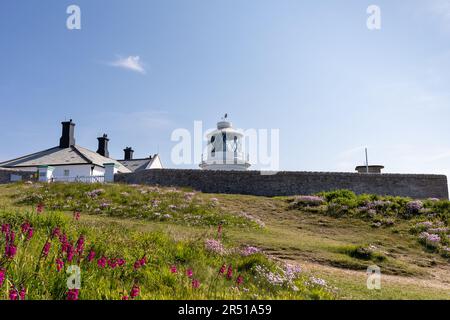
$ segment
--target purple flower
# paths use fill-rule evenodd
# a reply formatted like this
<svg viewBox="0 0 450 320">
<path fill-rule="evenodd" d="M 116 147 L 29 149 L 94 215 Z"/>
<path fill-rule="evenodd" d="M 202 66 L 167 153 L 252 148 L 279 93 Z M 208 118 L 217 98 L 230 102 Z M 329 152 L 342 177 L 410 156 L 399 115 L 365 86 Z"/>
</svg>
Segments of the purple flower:
<svg viewBox="0 0 450 320">
<path fill-rule="evenodd" d="M 423 204 L 422 201 L 418 200 L 414 201 L 411 201 L 406 204 L 406 207 L 407 213 L 414 215 L 418 215 L 423 208 Z"/>
<path fill-rule="evenodd" d="M 221 242 L 221 241 L 214 239 L 207 239 L 205 242 L 205 247 L 208 251 L 222 255 L 222 254 L 226 253 L 226 251 L 223 246 Z"/>
<path fill-rule="evenodd" d="M 248 256 L 261 252 L 261 250 L 259 248 L 250 246 L 248 246 L 241 250 L 241 255 L 244 256 Z"/>
</svg>

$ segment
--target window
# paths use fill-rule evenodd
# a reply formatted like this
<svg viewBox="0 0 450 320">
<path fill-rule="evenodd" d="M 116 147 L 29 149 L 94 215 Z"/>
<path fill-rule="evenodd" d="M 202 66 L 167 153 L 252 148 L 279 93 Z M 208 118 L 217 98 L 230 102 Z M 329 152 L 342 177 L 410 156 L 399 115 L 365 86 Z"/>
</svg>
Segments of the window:
<svg viewBox="0 0 450 320">
<path fill-rule="evenodd" d="M 70 170 L 64 170 L 64 176 L 67 177 L 70 175 Z"/>
</svg>

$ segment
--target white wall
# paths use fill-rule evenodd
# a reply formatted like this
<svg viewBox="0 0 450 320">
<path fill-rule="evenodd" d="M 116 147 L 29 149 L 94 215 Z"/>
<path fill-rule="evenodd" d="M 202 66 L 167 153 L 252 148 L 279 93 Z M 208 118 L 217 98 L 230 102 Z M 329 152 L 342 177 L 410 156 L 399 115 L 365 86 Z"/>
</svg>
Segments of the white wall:
<svg viewBox="0 0 450 320">
<path fill-rule="evenodd" d="M 92 164 L 87 164 L 85 165 L 76 165 L 58 166 L 54 166 L 53 177 L 56 178 L 62 178 L 67 177 L 63 174 L 65 170 L 69 170 L 69 176 L 67 176 L 71 178 L 78 177 L 87 177 L 91 176 L 91 170 Z M 92 176 L 103 176 L 105 170 L 101 167 L 95 166 L 92 172 Z M 17 168 L 24 171 L 36 172 L 38 167 L 27 167 L 25 168 Z"/>
</svg>

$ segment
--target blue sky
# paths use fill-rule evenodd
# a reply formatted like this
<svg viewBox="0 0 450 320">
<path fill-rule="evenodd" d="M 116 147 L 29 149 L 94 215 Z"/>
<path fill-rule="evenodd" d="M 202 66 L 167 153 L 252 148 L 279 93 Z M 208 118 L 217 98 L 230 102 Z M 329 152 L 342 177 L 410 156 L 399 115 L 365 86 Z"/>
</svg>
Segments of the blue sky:
<svg viewBox="0 0 450 320">
<path fill-rule="evenodd" d="M 387 172 L 436 173 L 450 174 L 450 0 L 367 1 L 233 0 L 134 1 L 96 0 L 49 0 L 45 1 L 4 0 L 0 4 L 0 161 L 57 145 L 60 134 L 60 121 L 73 118 L 77 124 L 76 137 L 78 144 L 96 150 L 96 137 L 103 132 L 109 133 L 111 155 L 120 159 L 124 146 L 133 146 L 137 158 L 159 152 L 166 167 L 174 167 L 169 155 L 175 143 L 170 140 L 172 130 L 179 128 L 193 129 L 193 120 L 202 120 L 205 127 L 212 127 L 226 111 L 238 128 L 280 129 L 280 168 L 286 170 L 351 171 L 364 161 L 364 147 L 369 146 L 370 162 L 384 164 Z M 73 3 L 81 7 L 82 29 L 69 31 L 66 27 L 66 8 Z M 366 28 L 367 8 L 371 3 L 381 7 L 382 30 L 371 31 Z M 126 61 L 127 57 L 139 57 L 139 61 Z"/>
</svg>

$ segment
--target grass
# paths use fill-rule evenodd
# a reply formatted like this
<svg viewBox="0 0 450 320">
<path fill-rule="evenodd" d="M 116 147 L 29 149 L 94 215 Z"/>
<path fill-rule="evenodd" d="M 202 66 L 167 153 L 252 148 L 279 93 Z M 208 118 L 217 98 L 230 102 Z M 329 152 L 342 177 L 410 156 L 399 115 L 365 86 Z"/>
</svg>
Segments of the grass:
<svg viewBox="0 0 450 320">
<path fill-rule="evenodd" d="M 358 208 L 365 200 L 376 201 L 380 199 L 367 196 L 354 200 L 357 205 L 341 215 L 330 215 L 326 207 L 340 197 L 334 196 L 319 206 L 292 206 L 292 198 L 272 198 L 236 195 L 212 195 L 178 189 L 117 185 L 67 185 L 63 184 L 41 185 L 14 184 L 0 187 L 0 209 L 2 221 L 34 212 L 38 203 L 45 204 L 45 212 L 39 219 L 52 215 L 65 223 L 74 243 L 81 232 L 86 234 L 87 247 L 93 244 L 99 248 L 95 250 L 109 257 L 121 256 L 131 264 L 142 255 L 144 247 L 149 247 L 154 254 L 142 276 L 137 277 L 129 270 L 122 275 L 114 270 L 114 275 L 96 270 L 84 280 L 80 299 L 117 299 L 129 293 L 134 283 L 138 279 L 142 299 L 174 299 L 178 298 L 209 299 L 216 297 L 228 299 L 425 299 L 449 299 L 450 281 L 449 260 L 436 251 L 428 250 L 418 239 L 419 232 L 415 226 L 430 217 L 421 215 L 407 217 L 403 208 L 411 199 L 395 199 L 395 204 L 385 211 L 380 210 L 374 217 L 358 213 Z M 285 262 L 300 266 L 303 270 L 295 281 L 298 291 L 291 290 L 285 284 L 280 288 L 269 283 L 254 270 L 257 265 L 267 268 L 269 273 L 276 273 Z M 224 263 L 235 265 L 243 276 L 246 290 L 236 290 L 236 284 L 224 279 L 214 290 L 209 287 L 217 269 Z M 204 239 L 217 238 L 217 224 L 223 224 L 222 242 L 231 252 L 227 257 L 212 254 L 205 249 Z M 374 263 L 382 269 L 382 290 L 368 290 L 366 286 L 366 268 Z M 46 292 L 36 284 L 38 294 L 34 296 L 28 287 L 29 297 L 37 299 L 63 299 L 68 292 L 50 291 Z M 428 202 L 424 206 L 440 208 L 433 220 L 445 223 L 448 216 L 446 202 Z M 248 258 L 239 254 L 239 247 L 254 246 L 262 249 L 266 254 Z M 37 246 L 25 256 L 34 256 L 32 265 L 36 263 L 38 248 L 44 244 L 45 233 L 42 229 L 35 234 Z M 183 274 L 190 267 L 201 283 L 200 290 L 195 290 Z M 161 207 L 145 209 L 146 214 L 140 214 L 141 207 L 158 200 Z M 320 277 L 327 281 L 326 287 L 313 284 L 310 279 Z M 94 189 L 104 189 L 96 199 L 85 196 Z M 394 220 L 393 224 L 372 225 L 380 218 Z M 74 221 L 71 214 L 75 210 L 82 211 L 80 221 Z M 168 220 L 152 216 L 155 212 L 172 215 Z M 181 272 L 175 276 L 169 271 L 174 263 Z M 82 262 L 81 269 L 89 273 L 93 267 Z M 110 206 L 102 209 L 100 204 L 107 200 Z M 3 298 L 7 297 L 7 289 L 3 286 Z M 201 216 L 193 222 L 192 215 Z M 85 280 L 92 281 L 93 285 L 85 284 Z"/>
</svg>

